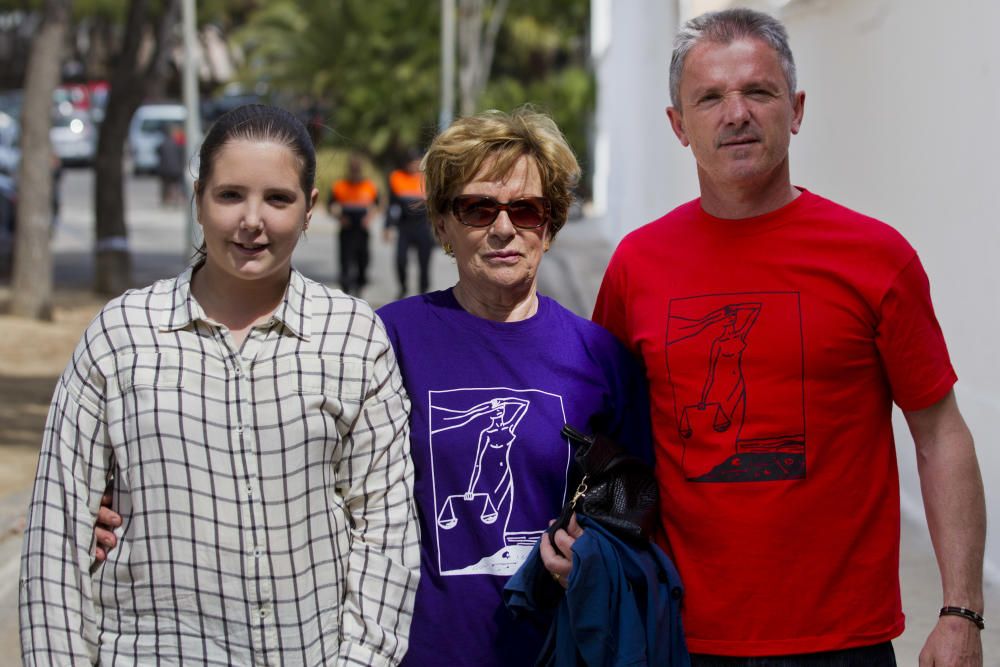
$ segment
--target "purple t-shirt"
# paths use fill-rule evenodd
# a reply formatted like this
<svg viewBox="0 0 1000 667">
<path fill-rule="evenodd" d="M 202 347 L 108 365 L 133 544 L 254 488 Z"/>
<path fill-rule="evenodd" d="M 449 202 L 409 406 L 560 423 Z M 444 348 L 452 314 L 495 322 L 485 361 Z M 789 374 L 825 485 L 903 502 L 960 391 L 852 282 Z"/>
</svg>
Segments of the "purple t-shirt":
<svg viewBox="0 0 1000 667">
<path fill-rule="evenodd" d="M 503 605 L 500 591 L 565 501 L 572 450 L 560 431 L 565 422 L 585 431 L 597 429 L 610 434 L 646 460 L 651 460 L 648 406 L 645 379 L 635 359 L 604 328 L 573 314 L 548 297 L 540 296 L 537 314 L 527 320 L 510 323 L 491 322 L 465 312 L 449 290 L 417 296 L 387 305 L 378 311 L 388 330 L 412 404 L 411 444 L 421 531 L 421 574 L 405 666 L 449 665 L 479 667 L 534 664 L 544 631 L 514 620 Z"/>
</svg>

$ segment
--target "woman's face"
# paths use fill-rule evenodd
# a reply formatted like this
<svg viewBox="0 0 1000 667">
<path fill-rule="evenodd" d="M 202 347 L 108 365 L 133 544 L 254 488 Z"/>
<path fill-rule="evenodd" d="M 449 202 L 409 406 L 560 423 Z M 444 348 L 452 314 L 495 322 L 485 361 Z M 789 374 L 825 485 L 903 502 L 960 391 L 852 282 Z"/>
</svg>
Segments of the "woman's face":
<svg viewBox="0 0 1000 667">
<path fill-rule="evenodd" d="M 199 184 L 199 194 L 197 198 L 198 218 L 204 232 L 207 268 L 241 280 L 253 281 L 274 277 L 284 277 L 290 265 L 292 253 L 310 216 L 319 192 L 314 189 L 308 199 L 301 188 L 300 175 L 301 165 L 294 153 L 286 146 L 278 143 L 236 140 L 225 144 L 216 155 L 210 177 L 206 183 Z"/>
<path fill-rule="evenodd" d="M 548 244 L 548 223 L 536 229 L 521 229 L 513 225 L 506 211 L 501 211 L 489 227 L 471 227 L 461 224 L 450 212 L 435 221 L 440 239 L 452 246 L 458 269 L 460 283 L 479 300 L 486 303 L 503 304 L 527 294 L 534 289 L 537 278 L 537 269 Z M 488 172 L 492 162 L 487 161 L 480 172 L 462 190 L 460 194 L 490 196 L 502 204 L 521 198 L 543 196 L 540 177 L 534 160 L 523 155 L 502 180 L 487 180 L 479 174 Z"/>
</svg>

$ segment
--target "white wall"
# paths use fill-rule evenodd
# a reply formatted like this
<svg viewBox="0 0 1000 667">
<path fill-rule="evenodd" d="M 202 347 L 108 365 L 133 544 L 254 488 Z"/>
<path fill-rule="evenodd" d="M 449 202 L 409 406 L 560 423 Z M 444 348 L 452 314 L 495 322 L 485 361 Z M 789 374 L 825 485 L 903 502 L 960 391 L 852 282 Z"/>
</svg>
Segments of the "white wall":
<svg viewBox="0 0 1000 667">
<path fill-rule="evenodd" d="M 670 130 L 665 113 L 668 102 L 668 67 L 677 20 L 673 3 L 654 0 L 621 1 L 593 0 L 592 5 L 595 65 L 599 82 L 595 124 L 595 142 L 594 213 L 601 218 L 607 237 L 618 240 L 625 232 L 658 217 L 680 202 L 697 196 L 697 181 L 694 171 Z"/>
<path fill-rule="evenodd" d="M 881 0 L 842 0 L 833 2 L 792 3 L 783 13 L 799 69 L 800 88 L 806 91 L 806 116 L 802 131 L 793 143 L 792 158 L 794 181 L 893 224 L 915 246 L 931 279 L 932 295 L 960 381 L 956 387 L 960 405 L 976 437 L 991 517 L 1000 517 L 1000 452 L 1000 353 L 992 338 L 1000 332 L 1000 278 L 993 266 L 1000 254 L 1000 131 L 1000 49 L 994 30 L 1000 19 L 1000 4 L 989 0 Z M 904 511 L 923 515 L 912 443 L 901 419 L 896 421 Z M 989 576 L 996 581 L 1000 575 L 1000 531 L 990 531 L 987 548 Z"/>
<path fill-rule="evenodd" d="M 990 0 L 790 0 L 778 14 L 788 27 L 799 71 L 799 87 L 807 92 L 803 131 L 792 142 L 793 182 L 892 224 L 916 247 L 931 278 L 933 299 L 960 379 L 956 389 L 961 407 L 976 437 L 991 517 L 1000 517 L 1000 406 L 1000 348 L 993 340 L 1000 332 L 1000 278 L 993 266 L 1000 257 L 1000 44 L 994 29 L 1000 22 L 1000 3 Z M 607 181 L 607 234 L 612 240 L 698 194 L 693 159 L 677 144 L 664 118 L 671 37 L 676 27 L 676 13 L 661 0 L 637 0 L 613 5 L 611 43 L 599 64 L 598 129 L 604 131 L 611 166 Z M 897 429 L 904 512 L 923 515 L 911 441 L 904 426 Z M 987 542 L 987 576 L 1000 581 L 1000 531 L 991 531 Z"/>
</svg>

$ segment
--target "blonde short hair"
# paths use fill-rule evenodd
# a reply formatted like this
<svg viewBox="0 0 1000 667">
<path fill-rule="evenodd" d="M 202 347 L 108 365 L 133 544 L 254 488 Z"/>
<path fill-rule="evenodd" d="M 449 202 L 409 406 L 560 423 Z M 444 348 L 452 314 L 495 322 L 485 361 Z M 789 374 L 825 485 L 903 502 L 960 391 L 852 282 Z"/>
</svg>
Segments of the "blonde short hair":
<svg viewBox="0 0 1000 667">
<path fill-rule="evenodd" d="M 502 179 L 523 155 L 533 158 L 539 172 L 543 196 L 550 201 L 549 239 L 553 238 L 566 222 L 574 191 L 580 177 L 579 165 L 562 132 L 550 117 L 525 106 L 508 113 L 491 110 L 456 120 L 434 139 L 423 159 L 422 168 L 424 173 L 428 212 L 432 220 L 450 214 L 452 200 L 477 176 L 493 179 Z M 489 170 L 483 174 L 479 173 L 486 161 L 492 161 Z"/>
</svg>

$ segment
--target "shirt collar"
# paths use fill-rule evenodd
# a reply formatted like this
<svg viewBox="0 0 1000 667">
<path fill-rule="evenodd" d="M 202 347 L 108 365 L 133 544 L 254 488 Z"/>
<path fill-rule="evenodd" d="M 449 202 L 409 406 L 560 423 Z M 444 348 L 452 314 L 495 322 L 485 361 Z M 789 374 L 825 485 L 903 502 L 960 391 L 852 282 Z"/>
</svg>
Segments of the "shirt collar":
<svg viewBox="0 0 1000 667">
<path fill-rule="evenodd" d="M 282 323 L 289 332 L 299 338 L 308 341 L 311 336 L 311 299 L 309 284 L 302 274 L 293 268 L 290 274 L 290 280 L 284 296 L 271 318 Z M 166 293 L 171 302 L 163 312 L 159 327 L 161 331 L 172 331 L 184 328 L 196 320 L 204 320 L 208 319 L 201 307 L 191 294 L 191 280 L 195 267 L 191 266 L 174 279 L 172 288 Z"/>
</svg>

